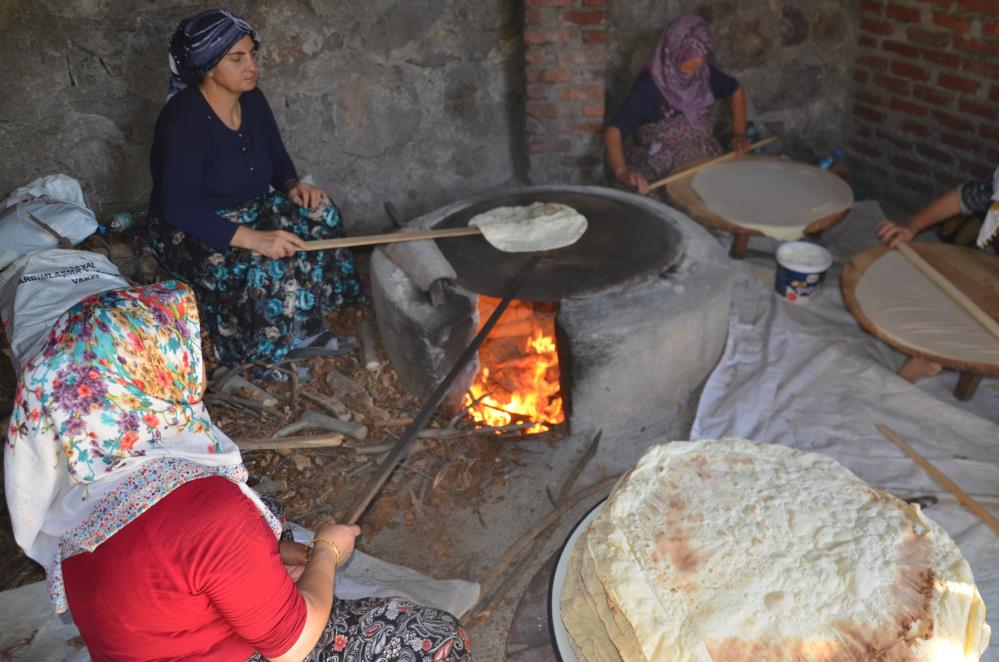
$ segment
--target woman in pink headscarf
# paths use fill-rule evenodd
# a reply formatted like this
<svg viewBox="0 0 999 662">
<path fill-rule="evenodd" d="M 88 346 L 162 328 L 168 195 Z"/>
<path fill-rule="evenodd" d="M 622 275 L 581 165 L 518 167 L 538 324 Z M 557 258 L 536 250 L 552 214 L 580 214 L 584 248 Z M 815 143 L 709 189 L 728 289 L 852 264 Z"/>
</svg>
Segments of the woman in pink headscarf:
<svg viewBox="0 0 999 662">
<path fill-rule="evenodd" d="M 750 146 L 746 134 L 746 95 L 738 81 L 706 62 L 713 49 L 713 39 L 707 24 L 697 16 L 687 15 L 674 20 L 664 30 L 655 51 L 634 83 L 624 104 L 611 119 L 605 132 L 605 146 L 609 165 L 617 184 L 636 190 L 643 195 L 648 192 L 649 182 L 662 177 L 680 165 L 699 159 L 720 154 L 723 150 L 713 135 L 708 109 L 719 99 L 729 99 L 733 134 L 731 147 L 740 154 Z M 626 150 L 625 142 L 629 135 L 632 139 Z"/>
</svg>

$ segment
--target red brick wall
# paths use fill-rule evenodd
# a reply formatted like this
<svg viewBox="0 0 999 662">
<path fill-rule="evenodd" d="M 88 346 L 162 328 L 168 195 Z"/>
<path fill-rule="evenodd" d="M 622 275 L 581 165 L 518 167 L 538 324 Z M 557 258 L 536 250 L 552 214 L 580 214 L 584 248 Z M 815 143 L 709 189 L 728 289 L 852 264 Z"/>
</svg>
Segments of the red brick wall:
<svg viewBox="0 0 999 662">
<path fill-rule="evenodd" d="M 525 0 L 524 21 L 527 145 L 529 164 L 528 178 L 532 184 L 593 181 L 601 165 L 599 142 L 604 118 L 605 54 L 605 0 Z"/>
<path fill-rule="evenodd" d="M 869 191 L 905 209 L 914 209 L 963 179 L 988 177 L 999 163 L 999 0 L 859 0 L 860 26 L 852 96 L 853 136 L 848 145 L 850 166 Z"/>
</svg>

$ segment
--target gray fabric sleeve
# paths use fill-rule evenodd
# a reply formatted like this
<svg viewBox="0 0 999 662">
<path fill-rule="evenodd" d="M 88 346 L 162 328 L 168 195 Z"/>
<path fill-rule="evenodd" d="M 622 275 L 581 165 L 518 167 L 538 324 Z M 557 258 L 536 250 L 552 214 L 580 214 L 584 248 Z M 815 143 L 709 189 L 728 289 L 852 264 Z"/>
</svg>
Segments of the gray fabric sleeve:
<svg viewBox="0 0 999 662">
<path fill-rule="evenodd" d="M 961 211 L 962 215 L 978 214 L 982 214 L 986 213 L 992 201 L 991 199 L 994 193 L 993 182 L 990 178 L 989 180 L 971 181 L 966 182 L 960 185 L 959 192 Z"/>
</svg>

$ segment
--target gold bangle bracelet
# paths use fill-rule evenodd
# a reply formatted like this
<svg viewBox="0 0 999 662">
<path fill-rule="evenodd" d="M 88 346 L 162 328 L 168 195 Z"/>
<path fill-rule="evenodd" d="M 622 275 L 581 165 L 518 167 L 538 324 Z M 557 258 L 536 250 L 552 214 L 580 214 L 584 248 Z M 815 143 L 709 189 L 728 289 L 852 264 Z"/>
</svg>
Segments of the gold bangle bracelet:
<svg viewBox="0 0 999 662">
<path fill-rule="evenodd" d="M 334 553 L 336 558 L 335 567 L 339 567 L 341 562 L 341 554 L 336 544 L 331 540 L 321 537 L 315 537 L 310 548 L 310 552 L 308 556 L 311 560 L 311 551 L 318 542 L 324 543 L 330 547 Z"/>
</svg>

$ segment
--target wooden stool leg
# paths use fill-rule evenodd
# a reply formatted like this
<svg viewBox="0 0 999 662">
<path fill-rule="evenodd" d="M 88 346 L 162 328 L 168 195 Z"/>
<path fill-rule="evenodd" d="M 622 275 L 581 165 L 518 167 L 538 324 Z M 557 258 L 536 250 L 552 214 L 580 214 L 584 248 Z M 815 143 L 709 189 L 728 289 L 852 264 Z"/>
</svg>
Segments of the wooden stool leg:
<svg viewBox="0 0 999 662">
<path fill-rule="evenodd" d="M 733 242 L 730 249 L 730 256 L 734 259 L 741 259 L 744 257 L 748 247 L 749 235 L 747 234 L 735 234 L 733 237 Z"/>
<path fill-rule="evenodd" d="M 964 401 L 970 400 L 973 396 L 982 380 L 982 376 L 966 373 L 961 373 L 956 387 L 954 393 L 957 399 Z"/>
</svg>

